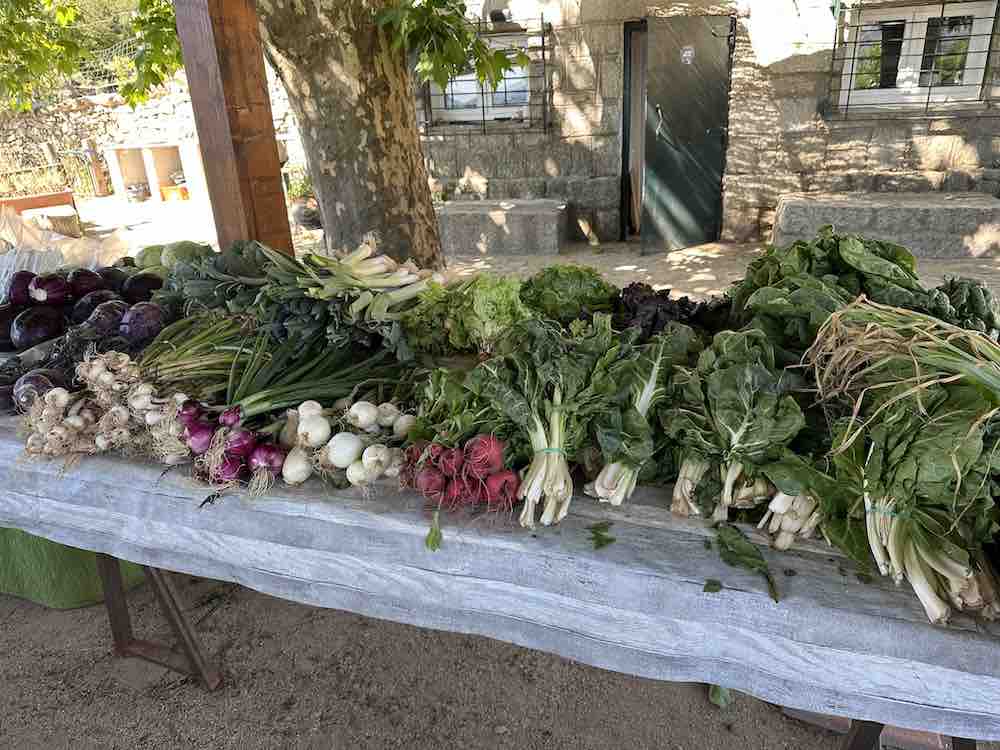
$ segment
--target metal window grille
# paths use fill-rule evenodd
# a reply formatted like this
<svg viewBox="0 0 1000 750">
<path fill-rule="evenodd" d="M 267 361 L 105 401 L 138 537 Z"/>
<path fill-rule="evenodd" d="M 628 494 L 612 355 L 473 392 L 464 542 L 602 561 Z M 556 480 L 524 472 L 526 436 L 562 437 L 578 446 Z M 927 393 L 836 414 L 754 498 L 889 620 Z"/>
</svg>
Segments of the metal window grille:
<svg viewBox="0 0 1000 750">
<path fill-rule="evenodd" d="M 516 65 L 507 72 L 495 91 L 480 85 L 473 71 L 452 79 L 443 90 L 433 83 L 424 84 L 418 92 L 423 131 L 437 135 L 459 134 L 474 131 L 492 134 L 548 130 L 549 72 L 552 53 L 550 36 L 553 29 L 542 17 L 527 20 L 497 19 L 470 22 L 480 37 L 493 49 L 512 57 L 519 52 L 525 53 L 530 61 L 527 65 Z"/>
<path fill-rule="evenodd" d="M 900 2 L 896 0 L 861 0 L 839 5 L 826 115 L 831 119 L 854 117 L 922 117 L 966 112 L 977 116 L 1000 115 L 1000 3 L 993 0 L 945 0 Z"/>
</svg>

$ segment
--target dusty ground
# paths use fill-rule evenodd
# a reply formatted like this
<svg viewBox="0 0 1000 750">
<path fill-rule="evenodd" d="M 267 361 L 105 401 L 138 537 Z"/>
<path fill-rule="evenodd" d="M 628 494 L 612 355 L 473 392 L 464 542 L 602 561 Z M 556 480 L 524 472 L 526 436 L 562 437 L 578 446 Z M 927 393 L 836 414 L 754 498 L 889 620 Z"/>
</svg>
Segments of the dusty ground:
<svg viewBox="0 0 1000 750">
<path fill-rule="evenodd" d="M 210 695 L 189 680 L 147 663 L 112 658 L 105 613 L 101 606 L 60 613 L 5 596 L 0 601 L 0 746 L 22 750 L 181 748 L 323 748 L 329 750 L 396 748 L 445 750 L 449 748 L 585 749 L 636 748 L 719 750 L 728 748 L 818 750 L 838 747 L 837 736 L 784 717 L 777 708 L 742 695 L 725 711 L 708 703 L 704 686 L 657 683 L 606 672 L 484 638 L 441 633 L 281 601 L 231 585 L 176 576 L 207 650 L 222 654 L 227 685 Z M 168 637 L 149 590 L 142 586 L 130 596 L 136 631 L 140 636 Z"/>
<path fill-rule="evenodd" d="M 470 275 L 481 271 L 526 276 L 554 262 L 576 262 L 596 267 L 619 286 L 635 281 L 644 281 L 658 287 L 672 287 L 679 294 L 702 296 L 717 294 L 743 275 L 747 263 L 760 252 L 760 245 L 730 245 L 715 243 L 670 253 L 641 256 L 639 243 L 606 243 L 596 247 L 585 244 L 574 245 L 558 256 L 485 256 L 472 252 L 448 256 L 449 270 L 458 275 Z M 216 238 L 210 210 L 207 206 L 187 202 L 160 204 L 146 203 L 134 204 L 112 197 L 80 201 L 80 216 L 93 233 L 107 235 L 112 232 L 134 253 L 146 245 L 185 239 L 215 243 Z M 952 259 L 921 259 L 918 266 L 925 281 L 937 286 L 943 276 L 964 275 L 985 279 L 994 289 L 1000 289 L 1000 257 Z M 321 243 L 322 232 L 300 232 L 293 237 L 299 252 L 316 249 Z"/>
</svg>

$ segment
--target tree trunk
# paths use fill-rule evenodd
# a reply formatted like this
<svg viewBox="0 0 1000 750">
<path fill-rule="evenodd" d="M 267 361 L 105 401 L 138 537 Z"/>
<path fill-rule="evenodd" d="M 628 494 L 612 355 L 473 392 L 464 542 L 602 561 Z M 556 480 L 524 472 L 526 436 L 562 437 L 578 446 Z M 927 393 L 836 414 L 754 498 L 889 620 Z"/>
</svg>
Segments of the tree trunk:
<svg viewBox="0 0 1000 750">
<path fill-rule="evenodd" d="M 417 130 L 412 78 L 402 51 L 391 49 L 391 42 L 375 23 L 375 16 L 386 0 L 257 0 L 267 52 L 285 86 L 297 119 L 327 238 L 328 249 L 354 248 L 369 231 L 379 234 L 379 249 L 398 260 L 412 258 L 422 267 L 443 267 L 439 233 Z"/>
</svg>

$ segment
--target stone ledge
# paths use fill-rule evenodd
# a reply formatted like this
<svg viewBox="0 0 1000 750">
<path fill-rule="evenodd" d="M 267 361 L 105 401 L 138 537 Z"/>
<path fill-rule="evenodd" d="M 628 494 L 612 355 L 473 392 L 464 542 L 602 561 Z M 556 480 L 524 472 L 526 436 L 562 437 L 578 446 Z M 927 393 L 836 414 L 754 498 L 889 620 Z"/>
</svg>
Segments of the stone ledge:
<svg viewBox="0 0 1000 750">
<path fill-rule="evenodd" d="M 1000 200 L 985 194 L 927 193 L 868 193 L 855 195 L 811 193 L 807 194 L 785 194 L 779 198 L 773 234 L 774 244 L 784 245 L 797 240 L 814 238 L 821 225 L 833 224 L 839 232 L 852 232 L 905 245 L 918 257 L 941 258 L 977 257 L 1000 253 Z"/>
<path fill-rule="evenodd" d="M 543 199 L 521 200 L 499 200 L 450 201 L 437 208 L 442 247 L 446 255 L 463 254 L 476 251 L 483 255 L 557 255 L 566 241 L 568 230 L 568 205 L 562 201 Z"/>
</svg>

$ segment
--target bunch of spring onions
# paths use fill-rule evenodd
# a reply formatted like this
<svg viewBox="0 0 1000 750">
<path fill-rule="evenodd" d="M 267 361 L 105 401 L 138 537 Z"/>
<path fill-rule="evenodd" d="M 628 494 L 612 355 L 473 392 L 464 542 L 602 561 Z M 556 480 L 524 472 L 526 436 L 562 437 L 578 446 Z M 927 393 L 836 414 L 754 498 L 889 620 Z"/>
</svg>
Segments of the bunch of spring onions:
<svg viewBox="0 0 1000 750">
<path fill-rule="evenodd" d="M 299 263 L 271 251 L 267 253 L 273 264 L 269 276 L 286 285 L 293 280 L 312 298 L 331 301 L 336 298 L 352 298 L 347 310 L 348 318 L 354 323 L 390 321 L 398 318 L 401 313 L 400 306 L 413 300 L 428 287 L 431 281 L 444 282 L 444 277 L 429 270 L 420 270 L 411 260 L 399 265 L 392 257 L 377 254 L 377 242 L 374 235 L 368 235 L 356 250 L 338 258 L 309 254 Z"/>
<path fill-rule="evenodd" d="M 250 318 L 243 316 L 221 316 L 216 313 L 202 313 L 183 318 L 163 330 L 146 349 L 138 363 L 144 377 L 156 383 L 163 389 L 177 388 L 183 390 L 193 398 L 205 401 L 212 401 L 224 397 L 229 386 L 229 376 L 235 367 L 245 366 L 252 358 L 253 350 L 245 346 L 246 339 L 254 335 L 254 323 Z"/>
</svg>

